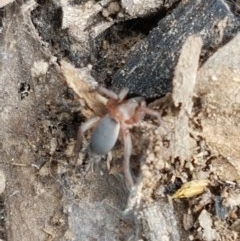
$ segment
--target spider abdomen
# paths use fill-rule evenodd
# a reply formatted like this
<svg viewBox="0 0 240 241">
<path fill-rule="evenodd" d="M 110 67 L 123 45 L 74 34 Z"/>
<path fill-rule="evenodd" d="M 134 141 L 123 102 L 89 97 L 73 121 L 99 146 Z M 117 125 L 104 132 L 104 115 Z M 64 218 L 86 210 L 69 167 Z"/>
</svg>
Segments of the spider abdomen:
<svg viewBox="0 0 240 241">
<path fill-rule="evenodd" d="M 118 138 L 119 133 L 120 129 L 120 123 L 115 120 L 115 119 L 108 115 L 104 116 L 106 117 L 103 117 L 99 124 L 93 131 L 92 136 L 90 142 L 90 149 L 93 153 L 103 155 L 103 154 L 107 154 L 114 146 Z"/>
</svg>

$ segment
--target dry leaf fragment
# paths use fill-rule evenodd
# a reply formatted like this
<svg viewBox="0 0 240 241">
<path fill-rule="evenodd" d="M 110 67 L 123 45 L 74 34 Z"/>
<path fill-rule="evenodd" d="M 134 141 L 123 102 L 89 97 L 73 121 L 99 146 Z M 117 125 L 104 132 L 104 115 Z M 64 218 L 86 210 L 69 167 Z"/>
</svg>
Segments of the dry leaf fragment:
<svg viewBox="0 0 240 241">
<path fill-rule="evenodd" d="M 88 108 L 83 108 L 82 113 L 85 117 L 90 118 L 97 115 L 102 115 L 104 111 L 107 99 L 102 96 L 95 91 L 93 91 L 96 86 L 98 85 L 94 78 L 91 76 L 90 71 L 88 68 L 84 68 L 78 69 L 69 63 L 63 60 L 61 62 L 61 69 L 68 85 L 76 93 L 80 100 L 81 101 L 82 99 L 87 107 Z"/>
<path fill-rule="evenodd" d="M 196 82 L 197 77 L 197 73 L 202 45 L 203 43 L 201 37 L 194 35 L 188 37 L 183 45 L 179 59 L 175 71 L 173 81 L 173 89 L 172 98 L 175 106 L 180 108 L 178 117 L 175 122 L 175 140 L 172 144 L 172 148 L 174 157 L 179 157 L 181 161 L 188 159 L 191 155 L 191 149 L 189 133 L 189 117 L 192 111 L 192 99 Z"/>
<path fill-rule="evenodd" d="M 188 182 L 182 185 L 182 186 L 175 194 L 174 192 L 173 198 L 190 198 L 200 194 L 204 192 L 205 189 L 209 182 L 208 180 L 194 180 L 189 182 Z"/>
</svg>

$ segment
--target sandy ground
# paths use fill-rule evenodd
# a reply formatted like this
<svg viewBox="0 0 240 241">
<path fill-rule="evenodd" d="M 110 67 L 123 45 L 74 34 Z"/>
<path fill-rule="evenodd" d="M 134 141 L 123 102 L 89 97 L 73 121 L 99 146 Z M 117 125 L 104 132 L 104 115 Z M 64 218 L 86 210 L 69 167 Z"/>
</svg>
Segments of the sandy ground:
<svg viewBox="0 0 240 241">
<path fill-rule="evenodd" d="M 146 1 L 138 5 L 135 1 L 63 1 L 18 1 L 7 6 L 8 0 L 0 8 L 0 109 L 1 123 L 0 140 L 0 239 L 4 241 L 17 241 L 106 240 L 147 240 L 151 241 L 172 240 L 240 240 L 240 151 L 239 129 L 240 86 L 240 35 L 234 32 L 231 38 L 222 42 L 225 30 L 230 22 L 225 18 L 219 22 L 216 28 L 222 38 L 217 39 L 218 48 L 207 51 L 203 38 L 198 34 L 190 34 L 183 42 L 178 52 L 170 83 L 171 93 L 159 93 L 159 97 L 147 99 L 150 107 L 161 113 L 162 125 L 150 116 L 131 129 L 133 148 L 131 159 L 131 170 L 134 176 L 135 184 L 131 192 L 127 188 L 122 171 L 123 145 L 121 138 L 110 153 L 95 160 L 87 150 L 91 131 L 86 133 L 78 159 L 73 151 L 77 136 L 77 131 L 81 123 L 94 116 L 104 116 L 105 110 L 106 98 L 91 89 L 98 83 L 111 88 L 113 78 L 118 71 L 127 67 L 129 57 L 144 46 L 146 39 L 161 18 L 167 17 L 178 4 L 184 6 L 185 2 L 168 1 L 165 5 L 160 1 Z M 230 10 L 236 15 L 237 7 Z"/>
</svg>

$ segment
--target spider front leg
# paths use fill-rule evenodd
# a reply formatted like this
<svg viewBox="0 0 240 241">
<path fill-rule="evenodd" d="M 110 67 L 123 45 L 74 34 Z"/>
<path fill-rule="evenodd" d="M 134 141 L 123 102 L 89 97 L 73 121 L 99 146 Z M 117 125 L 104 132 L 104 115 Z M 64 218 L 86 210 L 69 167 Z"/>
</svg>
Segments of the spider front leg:
<svg viewBox="0 0 240 241">
<path fill-rule="evenodd" d="M 158 120 L 159 125 L 162 123 L 161 118 L 161 116 L 159 112 L 152 109 L 146 106 L 146 104 L 144 103 L 141 108 L 141 110 L 144 114 L 145 115 L 147 114 L 148 115 L 156 117 Z"/>
<path fill-rule="evenodd" d="M 77 155 L 81 148 L 83 136 L 84 132 L 85 132 L 90 129 L 94 127 L 99 122 L 100 118 L 101 117 L 94 117 L 83 123 L 81 125 L 78 130 L 76 143 L 74 147 L 74 153 L 77 158 Z"/>
<path fill-rule="evenodd" d="M 104 95 L 112 99 L 122 101 L 127 95 L 129 91 L 129 89 L 127 88 L 120 89 L 122 90 L 118 93 L 120 94 L 117 94 L 111 90 L 108 89 L 102 86 L 98 86 L 97 90 L 99 93 Z"/>
<path fill-rule="evenodd" d="M 125 128 L 122 128 L 122 132 L 124 144 L 124 153 L 123 168 L 126 181 L 127 187 L 131 189 L 134 185 L 133 177 L 132 176 L 130 166 L 130 158 L 132 150 L 132 145 L 131 136 L 129 130 Z"/>
</svg>

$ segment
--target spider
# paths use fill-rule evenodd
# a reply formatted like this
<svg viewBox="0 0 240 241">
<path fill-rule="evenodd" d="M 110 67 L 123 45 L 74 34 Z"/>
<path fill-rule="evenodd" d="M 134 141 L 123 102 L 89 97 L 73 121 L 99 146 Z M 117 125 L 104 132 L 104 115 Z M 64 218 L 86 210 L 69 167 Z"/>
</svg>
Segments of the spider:
<svg viewBox="0 0 240 241">
<path fill-rule="evenodd" d="M 118 94 L 101 86 L 99 86 L 97 90 L 99 93 L 104 95 L 109 98 L 106 105 L 107 114 L 101 118 L 98 116 L 88 120 L 80 126 L 78 133 L 77 142 L 78 147 L 75 150 L 78 152 L 80 148 L 79 143 L 82 139 L 84 132 L 94 127 L 91 137 L 89 147 L 91 152 L 98 155 L 102 155 L 106 154 L 113 148 L 116 143 L 119 136 L 121 136 L 124 143 L 124 153 L 123 168 L 124 174 L 126 181 L 127 186 L 131 189 L 134 185 L 134 183 L 130 168 L 130 159 L 132 148 L 132 144 L 131 137 L 129 129 L 134 125 L 136 125 L 143 119 L 146 114 L 151 115 L 156 117 L 160 124 L 160 113 L 151 109 L 147 107 L 146 103 L 143 97 L 138 97 L 127 99 L 128 89 L 124 87 Z"/>
</svg>

